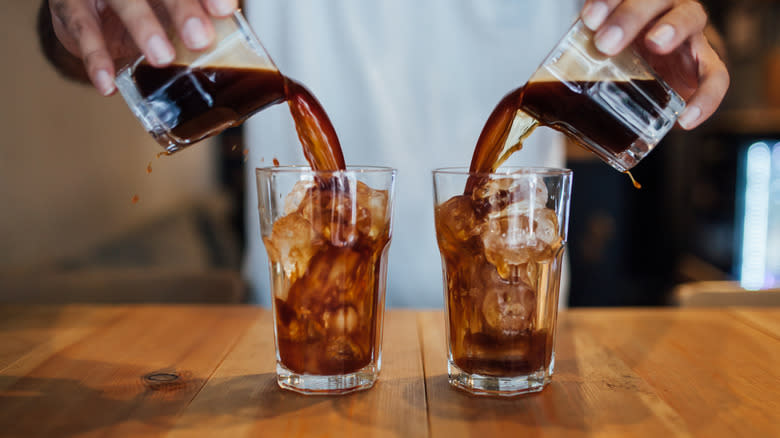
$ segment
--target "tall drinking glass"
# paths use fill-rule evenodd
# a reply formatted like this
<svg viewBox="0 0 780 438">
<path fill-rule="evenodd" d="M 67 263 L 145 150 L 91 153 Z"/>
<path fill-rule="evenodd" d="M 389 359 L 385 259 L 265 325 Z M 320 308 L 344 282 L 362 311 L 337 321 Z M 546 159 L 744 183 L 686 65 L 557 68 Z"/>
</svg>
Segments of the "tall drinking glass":
<svg viewBox="0 0 780 438">
<path fill-rule="evenodd" d="M 446 168 L 433 171 L 436 233 L 442 260 L 445 301 L 449 383 L 474 394 L 511 395 L 541 391 L 552 377 L 554 365 L 554 342 L 562 260 L 566 243 L 572 176 L 571 170 L 546 168 L 506 168 L 497 173 L 477 174 L 461 168 Z M 470 177 L 481 181 L 470 194 L 464 196 L 464 188 Z"/>
<path fill-rule="evenodd" d="M 382 328 L 387 270 L 387 257 L 392 231 L 392 212 L 394 197 L 395 170 L 381 167 L 348 168 L 344 171 L 313 171 L 306 167 L 274 167 L 256 169 L 261 233 L 268 254 L 273 305 L 278 384 L 283 388 L 306 394 L 333 394 L 371 388 L 380 371 Z"/>
</svg>

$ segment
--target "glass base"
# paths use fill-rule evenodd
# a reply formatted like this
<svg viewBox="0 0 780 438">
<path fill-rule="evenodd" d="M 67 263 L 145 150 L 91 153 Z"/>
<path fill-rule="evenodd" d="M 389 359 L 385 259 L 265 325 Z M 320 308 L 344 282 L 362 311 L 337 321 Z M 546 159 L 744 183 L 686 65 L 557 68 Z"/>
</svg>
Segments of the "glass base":
<svg viewBox="0 0 780 438">
<path fill-rule="evenodd" d="M 369 365 L 353 373 L 341 375 L 318 375 L 298 374 L 288 369 L 281 364 L 277 362 L 276 371 L 278 384 L 281 388 L 302 394 L 311 395 L 324 395 L 345 394 L 371 388 L 376 381 L 378 374 L 378 368 L 374 365 Z"/>
<path fill-rule="evenodd" d="M 475 395 L 488 396 L 514 396 L 539 392 L 551 381 L 552 375 L 552 366 L 527 375 L 515 377 L 503 377 L 487 376 L 475 374 L 469 374 L 461 369 L 451 361 L 448 361 L 448 369 L 449 383 L 456 388 L 463 390 Z"/>
</svg>

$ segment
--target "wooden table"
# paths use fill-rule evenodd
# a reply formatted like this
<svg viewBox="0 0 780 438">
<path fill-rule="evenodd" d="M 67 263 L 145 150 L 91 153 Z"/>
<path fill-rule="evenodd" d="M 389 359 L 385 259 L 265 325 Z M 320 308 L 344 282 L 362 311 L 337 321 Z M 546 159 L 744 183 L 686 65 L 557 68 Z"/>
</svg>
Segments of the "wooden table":
<svg viewBox="0 0 780 438">
<path fill-rule="evenodd" d="M 373 390 L 340 397 L 306 397 L 278 389 L 274 375 L 272 325 L 269 311 L 251 307 L 183 306 L 72 306 L 63 307 L 0 307 L 0 436 L 183 436 L 358 437 L 557 436 L 622 436 L 780 437 L 780 309 L 673 310 L 669 309 L 571 310 L 560 316 L 555 380 L 541 394 L 510 399 L 473 397 L 449 387 L 446 375 L 444 325 L 441 312 L 389 311 L 386 317 L 383 372 Z M 141 377 L 153 372 L 175 373 L 181 377 L 180 384 L 151 385 Z"/>
</svg>

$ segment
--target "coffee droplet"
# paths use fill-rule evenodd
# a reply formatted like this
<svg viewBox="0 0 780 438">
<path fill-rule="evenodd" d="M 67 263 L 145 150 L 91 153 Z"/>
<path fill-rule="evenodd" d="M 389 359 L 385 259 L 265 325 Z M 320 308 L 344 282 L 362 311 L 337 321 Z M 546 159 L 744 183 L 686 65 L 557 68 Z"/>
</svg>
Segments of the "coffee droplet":
<svg viewBox="0 0 780 438">
<path fill-rule="evenodd" d="M 147 174 L 151 174 L 153 170 L 152 167 L 152 162 L 149 162 L 147 166 L 146 171 Z"/>
<path fill-rule="evenodd" d="M 132 197 L 131 201 L 133 204 L 137 204 L 138 203 L 140 199 L 138 195 L 136 194 Z"/>
<path fill-rule="evenodd" d="M 627 174 L 631 180 L 633 185 L 636 189 L 640 189 L 643 187 L 642 186 L 633 176 L 630 171 L 627 170 L 623 172 L 623 173 Z"/>
</svg>

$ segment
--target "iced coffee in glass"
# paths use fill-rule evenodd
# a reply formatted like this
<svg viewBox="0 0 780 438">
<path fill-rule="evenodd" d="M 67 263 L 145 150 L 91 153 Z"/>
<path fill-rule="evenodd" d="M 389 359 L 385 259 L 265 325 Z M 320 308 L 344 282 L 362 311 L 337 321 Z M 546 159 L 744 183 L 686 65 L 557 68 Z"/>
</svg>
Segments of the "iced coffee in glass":
<svg viewBox="0 0 780 438">
<path fill-rule="evenodd" d="M 269 259 L 273 308 L 278 383 L 283 388 L 306 394 L 335 394 L 370 388 L 376 380 L 381 363 L 382 326 L 387 268 L 387 257 L 392 231 L 392 214 L 395 173 L 394 169 L 375 167 L 348 168 L 340 171 L 314 171 L 306 167 L 275 167 L 257 169 L 257 177 L 261 231 Z"/>
<path fill-rule="evenodd" d="M 570 170 L 545 168 L 505 168 L 495 173 L 476 173 L 460 168 L 434 170 L 435 218 L 437 239 L 442 259 L 448 348 L 448 375 L 452 385 L 475 394 L 512 395 L 541 391 L 550 380 L 554 366 L 554 343 L 562 260 L 566 241 L 572 174 Z"/>
</svg>

